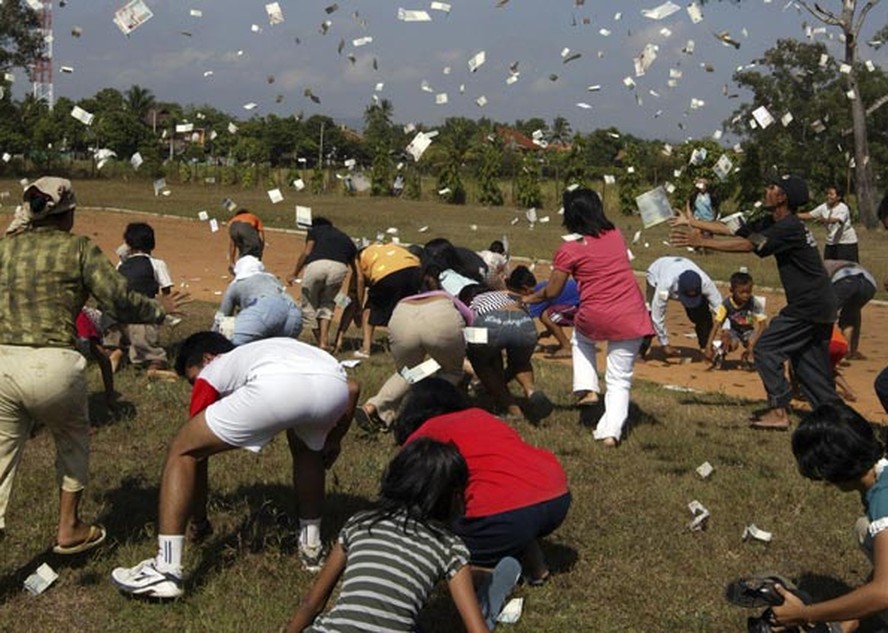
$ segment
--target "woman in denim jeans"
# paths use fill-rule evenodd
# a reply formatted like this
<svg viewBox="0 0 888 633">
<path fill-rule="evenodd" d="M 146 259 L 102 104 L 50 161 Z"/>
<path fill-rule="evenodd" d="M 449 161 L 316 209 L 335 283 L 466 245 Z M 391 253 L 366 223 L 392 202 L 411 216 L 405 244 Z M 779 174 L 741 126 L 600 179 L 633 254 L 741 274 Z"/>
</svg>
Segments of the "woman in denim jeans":
<svg viewBox="0 0 888 633">
<path fill-rule="evenodd" d="M 506 411 L 506 419 L 510 421 L 523 421 L 526 415 L 532 423 L 538 423 L 552 412 L 553 405 L 542 391 L 535 388 L 534 375 L 531 358 L 537 344 L 537 334 L 534 321 L 521 301 L 521 297 L 508 291 L 490 290 L 478 283 L 464 288 L 459 297 L 470 309 L 474 316 L 473 327 L 487 330 L 487 343 L 470 343 L 467 347 L 467 356 L 479 380 L 494 399 L 497 406 Z M 527 399 L 527 404 L 524 411 L 518 406 L 507 385 L 514 377 L 520 385 Z M 506 361 L 504 365 L 503 358 L 504 351 Z"/>
</svg>

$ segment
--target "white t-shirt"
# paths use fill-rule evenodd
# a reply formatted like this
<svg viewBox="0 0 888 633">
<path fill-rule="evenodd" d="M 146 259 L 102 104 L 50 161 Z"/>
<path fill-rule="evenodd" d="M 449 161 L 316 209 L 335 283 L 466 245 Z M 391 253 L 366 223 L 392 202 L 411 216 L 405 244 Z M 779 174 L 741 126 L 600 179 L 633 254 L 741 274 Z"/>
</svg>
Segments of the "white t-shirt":
<svg viewBox="0 0 888 633">
<path fill-rule="evenodd" d="M 809 212 L 811 216 L 816 219 L 824 218 L 841 220 L 838 222 L 833 222 L 827 225 L 826 245 L 845 244 L 854 244 L 858 242 L 857 236 L 851 222 L 851 217 L 850 210 L 844 202 L 838 202 L 835 206 L 830 209 L 825 202 Z"/>
</svg>

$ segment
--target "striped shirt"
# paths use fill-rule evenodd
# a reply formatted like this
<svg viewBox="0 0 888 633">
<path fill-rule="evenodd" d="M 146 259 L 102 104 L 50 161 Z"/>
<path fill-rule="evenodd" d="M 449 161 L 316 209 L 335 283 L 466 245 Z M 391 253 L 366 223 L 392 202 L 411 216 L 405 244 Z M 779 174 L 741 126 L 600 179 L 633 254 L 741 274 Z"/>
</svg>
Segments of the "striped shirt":
<svg viewBox="0 0 888 633">
<path fill-rule="evenodd" d="M 410 521 L 405 532 L 403 513 L 390 517 L 378 518 L 377 512 L 361 512 L 349 519 L 340 534 L 339 541 L 348 556 L 340 595 L 332 610 L 318 618 L 306 631 L 315 633 L 410 632 L 415 630 L 417 615 L 425 604 L 436 583 L 443 578 L 450 579 L 469 561 L 469 552 L 461 539 L 448 531 L 434 531 L 422 523 Z"/>
<path fill-rule="evenodd" d="M 469 307 L 476 316 L 499 310 L 508 310 L 523 306 L 509 291 L 488 291 L 475 296 Z"/>
<path fill-rule="evenodd" d="M 76 338 L 75 320 L 89 295 L 93 295 L 101 309 L 120 322 L 158 323 L 165 314 L 160 305 L 144 296 L 127 290 L 127 283 L 97 246 L 84 236 L 77 236 L 53 227 L 39 227 L 22 233 L 0 239 L 0 344 L 42 347 L 74 347 Z"/>
</svg>

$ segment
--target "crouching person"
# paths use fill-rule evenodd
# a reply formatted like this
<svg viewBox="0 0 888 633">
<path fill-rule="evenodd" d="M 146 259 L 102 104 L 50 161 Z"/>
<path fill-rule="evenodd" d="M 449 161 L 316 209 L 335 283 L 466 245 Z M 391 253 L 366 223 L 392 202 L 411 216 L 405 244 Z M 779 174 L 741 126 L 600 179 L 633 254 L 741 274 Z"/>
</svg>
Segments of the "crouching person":
<svg viewBox="0 0 888 633">
<path fill-rule="evenodd" d="M 310 572 L 319 570 L 323 562 L 320 526 L 325 490 L 325 468 L 329 468 L 338 456 L 342 438 L 349 429 L 360 387 L 346 376 L 338 361 L 322 350 L 289 338 L 271 338 L 236 348 L 221 334 L 201 331 L 184 340 L 176 364 L 176 371 L 193 385 L 189 419 L 172 440 L 167 453 L 160 482 L 157 555 L 131 568 L 116 568 L 112 574 L 112 583 L 125 593 L 155 598 L 174 598 L 183 594 L 182 556 L 188 519 L 206 525 L 207 461 L 214 454 L 240 448 L 257 452 L 279 432 L 285 431 L 293 459 L 293 475 L 300 522 L 299 553 L 303 567 Z"/>
</svg>

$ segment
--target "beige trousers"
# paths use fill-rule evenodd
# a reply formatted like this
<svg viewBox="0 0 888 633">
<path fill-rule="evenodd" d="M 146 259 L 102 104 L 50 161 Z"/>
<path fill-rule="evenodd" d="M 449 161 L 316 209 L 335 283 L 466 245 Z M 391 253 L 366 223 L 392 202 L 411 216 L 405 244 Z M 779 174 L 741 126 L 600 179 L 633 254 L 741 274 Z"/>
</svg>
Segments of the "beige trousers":
<svg viewBox="0 0 888 633">
<path fill-rule="evenodd" d="M 5 515 L 15 474 L 21 459 L 22 450 L 36 423 L 44 425 L 52 435 L 56 448 L 56 472 L 61 489 L 70 492 L 82 491 L 87 481 L 90 441 L 85 358 L 77 351 L 60 348 L 40 348 L 0 345 L 0 528 L 5 528 Z"/>
<path fill-rule="evenodd" d="M 463 377 L 463 363 L 465 356 L 465 343 L 462 330 L 466 326 L 461 316 L 448 297 L 434 297 L 417 301 L 400 301 L 395 308 L 388 326 L 391 351 L 397 370 L 384 384 L 377 394 L 366 402 L 375 407 L 380 418 L 389 426 L 394 420 L 401 402 L 410 386 L 397 372 L 406 367 L 410 368 L 422 363 L 428 356 L 434 359 L 442 366 L 437 375 L 455 384 Z"/>
<path fill-rule="evenodd" d="M 333 260 L 321 259 L 309 263 L 304 269 L 301 289 L 303 326 L 313 331 L 319 327 L 318 320 L 332 320 L 335 306 L 334 301 L 337 294 L 340 290 L 348 269 L 347 265 Z"/>
</svg>

